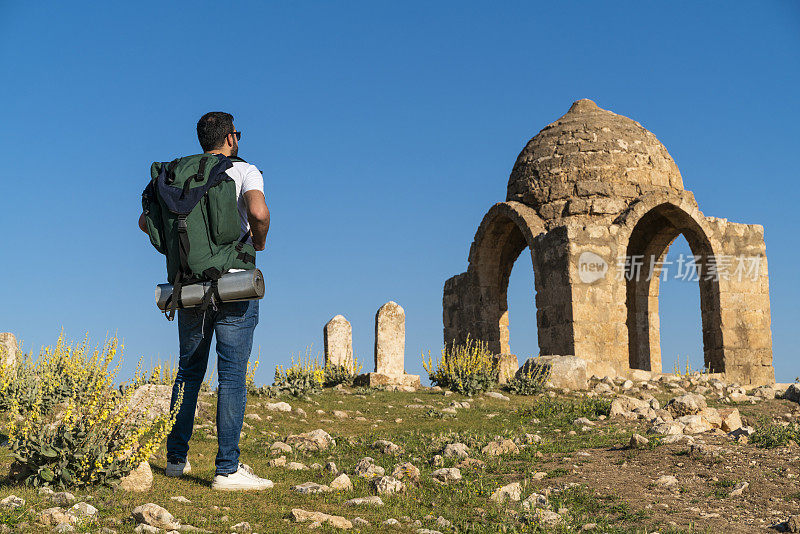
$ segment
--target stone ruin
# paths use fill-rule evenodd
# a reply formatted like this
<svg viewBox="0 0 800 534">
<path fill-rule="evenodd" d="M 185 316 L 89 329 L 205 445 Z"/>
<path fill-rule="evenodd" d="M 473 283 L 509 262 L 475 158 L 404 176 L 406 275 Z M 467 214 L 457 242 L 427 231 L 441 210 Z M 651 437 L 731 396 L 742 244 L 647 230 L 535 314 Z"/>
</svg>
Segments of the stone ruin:
<svg viewBox="0 0 800 534">
<path fill-rule="evenodd" d="M 336 315 L 326 324 L 323 330 L 325 361 L 325 366 L 344 366 L 349 368 L 353 367 L 352 329 L 351 325 L 343 315 Z"/>
<path fill-rule="evenodd" d="M 18 345 L 15 336 L 11 333 L 0 333 L 0 366 L 8 367 L 9 371 L 13 372 L 18 359 Z"/>
<path fill-rule="evenodd" d="M 405 338 L 405 314 L 403 308 L 395 302 L 391 301 L 380 307 L 376 315 L 375 324 L 375 346 L 374 350 L 375 372 L 367 373 L 357 376 L 353 384 L 372 387 L 379 386 L 410 389 L 420 387 L 420 375 L 406 374 L 404 366 Z M 323 329 L 326 365 L 353 365 L 352 327 L 343 315 L 337 315 L 330 320 Z"/>
<path fill-rule="evenodd" d="M 443 300 L 444 343 L 463 343 L 468 336 L 486 342 L 497 355 L 510 354 L 507 291 L 512 266 L 523 250 L 530 250 L 535 279 L 538 340 L 541 355 L 574 355 L 587 361 L 587 373 L 602 376 L 631 376 L 633 370 L 662 372 L 658 305 L 659 285 L 669 245 L 682 233 L 691 248 L 699 284 L 705 365 L 712 373 L 723 373 L 726 380 L 743 384 L 774 383 L 768 275 L 763 227 L 703 215 L 692 193 L 684 188 L 680 171 L 664 146 L 639 123 L 598 107 L 592 100 L 579 100 L 561 117 L 534 136 L 519 155 L 508 180 L 506 201 L 495 204 L 483 218 L 470 249 L 467 271 L 445 281 Z"/>
</svg>

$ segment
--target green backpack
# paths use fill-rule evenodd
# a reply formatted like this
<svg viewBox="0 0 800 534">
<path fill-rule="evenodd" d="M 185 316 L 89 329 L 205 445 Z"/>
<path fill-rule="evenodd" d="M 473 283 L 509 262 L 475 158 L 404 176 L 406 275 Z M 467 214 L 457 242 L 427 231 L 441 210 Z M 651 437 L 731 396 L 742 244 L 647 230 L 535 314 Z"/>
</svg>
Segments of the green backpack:
<svg viewBox="0 0 800 534">
<path fill-rule="evenodd" d="M 154 162 L 151 167 L 151 180 L 142 194 L 143 211 L 151 244 L 166 257 L 168 282 L 173 284 L 173 291 L 164 313 L 168 320 L 173 320 L 176 308 L 182 308 L 181 295 L 182 285 L 211 280 L 213 289 L 207 292 L 201 308 L 205 310 L 211 301 L 212 296 L 221 301 L 216 290 L 216 280 L 230 269 L 255 269 L 255 248 L 246 242 L 249 233 L 239 239 L 241 233 L 235 183 L 226 172 L 232 165 L 231 159 L 222 155 L 205 153 L 176 159 L 167 163 Z"/>
</svg>

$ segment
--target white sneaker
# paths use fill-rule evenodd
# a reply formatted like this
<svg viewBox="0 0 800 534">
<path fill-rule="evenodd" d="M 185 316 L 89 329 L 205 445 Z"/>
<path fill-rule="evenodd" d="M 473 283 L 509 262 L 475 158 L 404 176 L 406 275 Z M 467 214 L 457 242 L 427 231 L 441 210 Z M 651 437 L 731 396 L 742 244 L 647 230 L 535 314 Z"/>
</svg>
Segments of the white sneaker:
<svg viewBox="0 0 800 534">
<path fill-rule="evenodd" d="M 270 480 L 258 477 L 247 464 L 239 463 L 237 471 L 227 475 L 216 475 L 213 480 L 212 489 L 233 491 L 238 490 L 262 490 L 272 488 L 275 484 Z"/>
<path fill-rule="evenodd" d="M 177 462 L 175 463 L 168 461 L 165 470 L 165 475 L 168 477 L 180 477 L 187 473 L 191 472 L 191 466 L 187 457 L 186 462 Z"/>
</svg>

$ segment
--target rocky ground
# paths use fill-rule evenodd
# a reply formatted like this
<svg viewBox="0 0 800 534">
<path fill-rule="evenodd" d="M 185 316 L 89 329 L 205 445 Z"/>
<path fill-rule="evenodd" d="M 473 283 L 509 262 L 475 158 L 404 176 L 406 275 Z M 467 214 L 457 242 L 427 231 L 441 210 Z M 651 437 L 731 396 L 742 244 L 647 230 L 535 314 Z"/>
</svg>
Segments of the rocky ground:
<svg viewBox="0 0 800 534">
<path fill-rule="evenodd" d="M 190 452 L 192 474 L 180 480 L 163 477 L 166 458 L 163 449 L 122 489 L 97 488 L 90 491 L 54 492 L 11 485 L 8 479 L 0 479 L 0 532 L 108 532 L 303 532 L 314 527 L 325 533 L 347 529 L 364 532 L 471 533 L 508 532 L 752 532 L 799 531 L 800 516 L 800 447 L 785 435 L 800 418 L 799 389 L 779 390 L 767 387 L 750 390 L 707 376 L 680 377 L 665 375 L 651 381 L 593 380 L 589 391 L 550 390 L 538 396 L 516 396 L 495 392 L 466 397 L 430 387 L 411 392 L 340 388 L 302 399 L 250 397 L 241 445 L 242 460 L 275 485 L 264 492 L 218 493 L 210 489 L 216 445 L 213 394 L 202 399 Z M 3 471 L 11 464 L 10 458 L 3 458 Z"/>
</svg>

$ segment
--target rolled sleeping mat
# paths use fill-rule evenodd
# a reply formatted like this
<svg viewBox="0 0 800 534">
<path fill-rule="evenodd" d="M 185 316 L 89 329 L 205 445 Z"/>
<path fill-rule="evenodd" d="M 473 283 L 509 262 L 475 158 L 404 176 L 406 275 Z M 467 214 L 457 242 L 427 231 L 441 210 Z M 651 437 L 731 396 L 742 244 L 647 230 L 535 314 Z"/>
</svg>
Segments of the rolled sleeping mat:
<svg viewBox="0 0 800 534">
<path fill-rule="evenodd" d="M 221 276 L 217 283 L 218 291 L 223 303 L 259 299 L 263 298 L 265 291 L 265 285 L 263 275 L 259 269 L 229 272 Z M 199 306 L 202 302 L 204 296 L 211 288 L 211 282 L 200 282 L 182 286 L 181 295 L 182 308 L 189 308 Z M 170 283 L 158 284 L 155 291 L 156 303 L 159 309 L 164 311 L 167 305 L 168 300 L 172 294 L 174 288 Z"/>
</svg>

